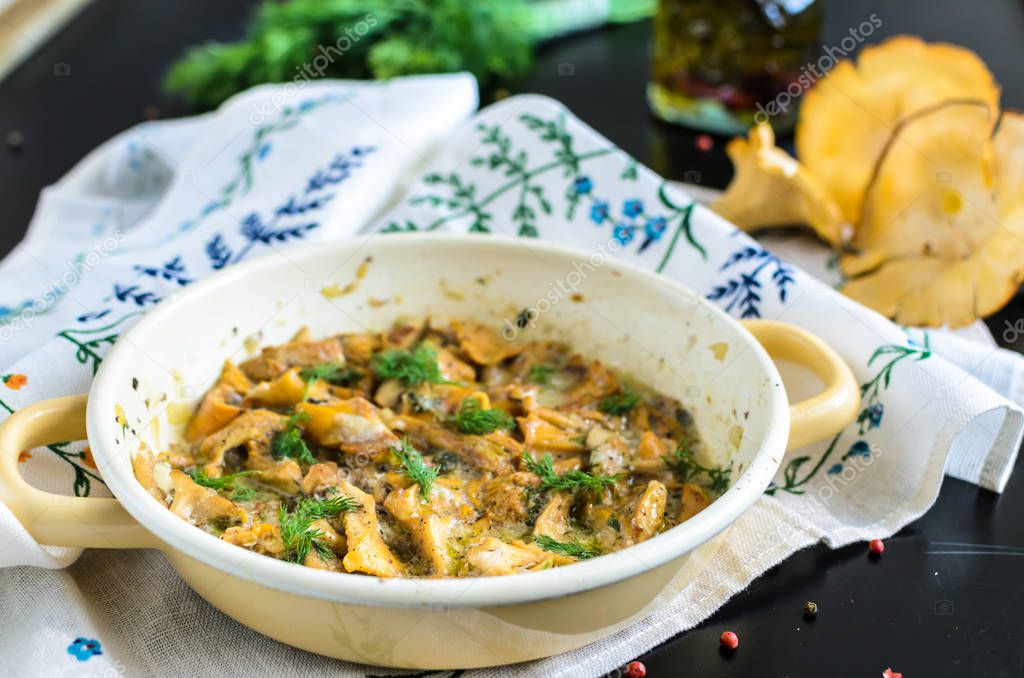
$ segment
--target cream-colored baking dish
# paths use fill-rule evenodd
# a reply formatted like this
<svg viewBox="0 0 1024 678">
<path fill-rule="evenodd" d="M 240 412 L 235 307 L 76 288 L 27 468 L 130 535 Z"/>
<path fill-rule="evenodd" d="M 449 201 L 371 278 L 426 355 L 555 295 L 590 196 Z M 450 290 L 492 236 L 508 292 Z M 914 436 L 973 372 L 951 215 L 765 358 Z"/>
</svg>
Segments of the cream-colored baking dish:
<svg viewBox="0 0 1024 678">
<path fill-rule="evenodd" d="M 0 496 L 40 543 L 67 546 L 161 549 L 187 583 L 212 604 L 244 624 L 282 642 L 322 654 L 360 662 L 410 668 L 473 667 L 522 661 L 574 649 L 618 630 L 644 610 L 686 562 L 689 553 L 733 522 L 762 495 L 787 450 L 831 435 L 852 420 L 860 400 L 850 369 L 821 341 L 791 325 L 762 321 L 740 324 L 696 294 L 646 270 L 619 264 L 593 254 L 548 245 L 469 235 L 396 235 L 295 249 L 230 268 L 163 302 L 122 337 L 102 364 L 88 395 L 50 400 L 19 410 L 0 430 Z M 131 457 L 144 445 L 158 451 L 180 436 L 191 406 L 216 377 L 224 358 L 242 359 L 260 343 L 281 343 L 304 324 L 317 336 L 389 327 L 397 318 L 427 315 L 475 318 L 501 328 L 508 339 L 551 335 L 685 403 L 717 464 L 732 464 L 734 482 L 727 492 L 697 516 L 663 534 L 628 549 L 572 565 L 527 574 L 463 579 L 391 579 L 318 571 L 250 553 L 185 523 L 146 492 L 132 474 Z M 23 482 L 16 464 L 17 451 L 48 443 L 82 438 L 86 433 L 95 459 L 115 499 L 58 497 Z M 770 354 L 812 368 L 826 384 L 823 393 L 791 407 Z"/>
</svg>

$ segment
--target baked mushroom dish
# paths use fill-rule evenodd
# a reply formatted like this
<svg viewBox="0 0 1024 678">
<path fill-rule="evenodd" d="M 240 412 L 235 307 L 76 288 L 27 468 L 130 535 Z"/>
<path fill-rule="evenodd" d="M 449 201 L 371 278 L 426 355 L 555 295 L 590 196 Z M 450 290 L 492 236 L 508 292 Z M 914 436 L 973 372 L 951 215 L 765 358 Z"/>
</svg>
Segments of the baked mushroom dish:
<svg viewBox="0 0 1024 678">
<path fill-rule="evenodd" d="M 658 394 L 555 341 L 508 342 L 488 327 L 470 321 L 433 322 L 400 322 L 388 331 L 313 339 L 304 328 L 288 343 L 263 348 L 260 354 L 236 366 L 229 361 L 186 425 L 184 441 L 158 453 L 142 452 L 134 460 L 135 476 L 152 495 L 182 519 L 219 538 L 256 553 L 318 569 L 391 577 L 454 577 L 508 574 L 545 569 L 625 548 L 663 532 L 699 512 L 728 487 L 731 469 L 711 465 L 689 414 L 677 400 Z"/>
</svg>

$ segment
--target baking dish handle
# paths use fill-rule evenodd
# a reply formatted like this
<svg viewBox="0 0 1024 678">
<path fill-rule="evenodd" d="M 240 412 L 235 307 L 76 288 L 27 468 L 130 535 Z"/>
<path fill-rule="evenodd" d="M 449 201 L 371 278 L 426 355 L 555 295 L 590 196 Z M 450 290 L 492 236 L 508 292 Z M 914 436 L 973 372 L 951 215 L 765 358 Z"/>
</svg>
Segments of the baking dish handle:
<svg viewBox="0 0 1024 678">
<path fill-rule="evenodd" d="M 812 370 L 826 385 L 823 391 L 807 399 L 790 405 L 790 435 L 787 449 L 794 449 L 829 437 L 837 433 L 853 421 L 860 407 L 859 387 L 850 369 L 839 355 L 819 338 L 796 326 L 786 323 L 761 320 L 745 320 L 742 324 L 758 341 L 773 359 L 788 361 Z"/>
<path fill-rule="evenodd" d="M 161 543 L 131 516 L 114 498 L 73 497 L 45 492 L 26 483 L 18 468 L 18 457 L 21 451 L 63 441 L 83 440 L 86 436 L 86 394 L 56 398 L 40 402 L 15 411 L 0 427 L 0 498 L 35 540 L 41 544 L 66 547 L 123 548 L 156 547 Z"/>
</svg>

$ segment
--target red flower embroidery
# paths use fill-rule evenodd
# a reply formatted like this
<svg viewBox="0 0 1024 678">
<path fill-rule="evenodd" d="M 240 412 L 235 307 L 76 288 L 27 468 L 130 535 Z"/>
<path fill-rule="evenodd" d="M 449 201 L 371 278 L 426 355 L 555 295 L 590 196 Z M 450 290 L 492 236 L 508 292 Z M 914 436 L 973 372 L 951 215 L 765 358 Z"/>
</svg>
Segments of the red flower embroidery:
<svg viewBox="0 0 1024 678">
<path fill-rule="evenodd" d="M 83 464 L 91 468 L 96 469 L 97 467 L 92 453 L 90 447 L 87 446 L 83 449 L 82 454 L 82 460 Z"/>
<path fill-rule="evenodd" d="M 22 374 L 8 374 L 2 376 L 3 383 L 9 388 L 17 391 L 27 384 L 28 381 L 26 376 Z"/>
<path fill-rule="evenodd" d="M 32 454 L 26 450 L 20 452 L 18 458 L 18 463 L 25 463 L 28 459 L 32 458 Z"/>
</svg>

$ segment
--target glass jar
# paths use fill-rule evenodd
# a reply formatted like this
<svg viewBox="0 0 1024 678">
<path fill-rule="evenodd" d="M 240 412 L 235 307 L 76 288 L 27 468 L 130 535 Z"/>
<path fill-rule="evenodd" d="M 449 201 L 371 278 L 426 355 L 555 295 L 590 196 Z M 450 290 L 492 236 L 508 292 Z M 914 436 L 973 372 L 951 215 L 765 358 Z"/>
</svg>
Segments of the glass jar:
<svg viewBox="0 0 1024 678">
<path fill-rule="evenodd" d="M 652 80 L 648 87 L 648 99 L 653 112 L 663 120 L 722 134 L 744 133 L 755 121 L 769 121 L 778 134 L 792 130 L 796 115 L 796 100 L 811 81 L 808 76 L 820 48 L 821 10 L 817 0 L 660 0 L 655 22 Z"/>
</svg>

